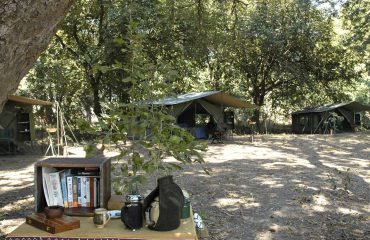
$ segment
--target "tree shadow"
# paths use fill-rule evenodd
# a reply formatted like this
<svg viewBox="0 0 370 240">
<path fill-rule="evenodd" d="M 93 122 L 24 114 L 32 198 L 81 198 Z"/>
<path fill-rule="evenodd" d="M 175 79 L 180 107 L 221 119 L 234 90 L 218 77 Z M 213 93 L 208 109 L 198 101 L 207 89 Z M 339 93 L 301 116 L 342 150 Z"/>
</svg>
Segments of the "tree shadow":
<svg viewBox="0 0 370 240">
<path fill-rule="evenodd" d="M 347 162 L 351 160 L 340 155 L 334 155 L 330 157 L 323 157 L 322 150 L 338 147 L 322 139 L 302 138 L 298 136 L 299 142 L 293 137 L 282 144 L 277 144 L 276 140 L 267 141 L 261 141 L 257 144 L 237 141 L 230 143 L 223 149 L 212 147 L 206 157 L 208 161 L 207 166 L 213 169 L 210 177 L 190 165 L 184 172 L 176 174 L 176 179 L 184 189 L 191 193 L 192 204 L 195 211 L 200 212 L 210 230 L 210 239 L 360 239 L 364 239 L 369 234 L 368 225 L 368 210 L 369 188 L 368 183 L 354 172 L 346 173 L 351 181 L 350 193 L 343 189 L 341 181 L 344 173 L 340 173 L 333 167 L 326 165 L 327 161 Z M 340 149 L 347 151 L 352 151 L 360 146 L 349 147 Z M 237 157 L 228 158 L 227 152 L 237 153 Z M 333 188 L 333 179 L 337 181 L 336 191 Z M 321 146 L 321 150 L 312 145 L 312 141 L 316 141 L 315 145 Z M 367 161 L 366 156 L 360 156 L 362 161 Z M 352 156 L 358 152 L 348 152 Z M 224 161 L 216 162 L 222 157 Z"/>
<path fill-rule="evenodd" d="M 279 136 L 268 138 L 257 137 L 256 142 L 250 143 L 247 138 L 236 138 L 223 144 L 209 145 L 209 151 L 205 156 L 206 162 L 205 166 L 212 169 L 211 175 L 207 175 L 198 165 L 186 166 L 183 171 L 174 174 L 175 180 L 180 186 L 190 194 L 192 206 L 195 212 L 200 213 L 209 229 L 210 235 L 209 239 L 365 239 L 370 234 L 368 221 L 369 186 L 363 176 L 354 171 L 344 174 L 334 170 L 339 166 L 358 168 L 361 174 L 369 169 L 369 165 L 355 165 L 369 160 L 367 151 L 355 151 L 368 148 L 367 143 L 362 141 L 356 142 L 356 135 L 347 137 L 353 142 L 342 141 L 344 137 L 336 137 L 338 144 L 323 137 L 287 135 L 286 138 Z M 18 186 L 14 189 L 0 193 L 0 209 L 29 199 L 33 192 L 32 182 L 28 182 L 31 186 Z M 10 219 L 22 218 L 33 212 L 34 206 L 32 201 L 17 208 L 10 208 L 3 218 Z M 4 160 L 0 158 L 1 170 L 6 171 L 14 170 L 10 163 L 12 159 Z M 344 175 L 348 176 L 352 184 L 349 188 L 350 194 L 344 190 L 342 181 Z M 21 163 L 27 166 L 34 163 L 37 159 L 24 158 Z M 156 183 L 153 177 L 149 182 L 148 189 L 153 189 Z M 365 140 L 370 138 L 366 135 Z M 339 147 L 341 151 L 336 152 Z"/>
</svg>

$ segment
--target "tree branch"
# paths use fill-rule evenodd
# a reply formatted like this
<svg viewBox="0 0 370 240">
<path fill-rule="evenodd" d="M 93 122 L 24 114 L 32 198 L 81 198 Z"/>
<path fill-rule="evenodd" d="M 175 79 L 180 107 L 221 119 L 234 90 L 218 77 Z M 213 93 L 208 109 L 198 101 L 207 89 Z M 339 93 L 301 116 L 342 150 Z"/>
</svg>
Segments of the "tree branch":
<svg viewBox="0 0 370 240">
<path fill-rule="evenodd" d="M 79 58 L 79 55 L 71 48 L 66 45 L 61 37 L 57 34 L 55 36 L 57 41 L 61 44 L 62 48 L 68 51 L 69 52 L 77 59 Z"/>
<path fill-rule="evenodd" d="M 100 5 L 99 18 L 98 30 L 99 34 L 98 40 L 99 38 L 97 46 L 99 47 L 100 46 L 103 44 L 103 38 L 104 40 L 103 36 L 104 36 L 103 30 L 104 16 L 105 14 L 103 1 L 101 0 L 99 2 Z"/>
</svg>

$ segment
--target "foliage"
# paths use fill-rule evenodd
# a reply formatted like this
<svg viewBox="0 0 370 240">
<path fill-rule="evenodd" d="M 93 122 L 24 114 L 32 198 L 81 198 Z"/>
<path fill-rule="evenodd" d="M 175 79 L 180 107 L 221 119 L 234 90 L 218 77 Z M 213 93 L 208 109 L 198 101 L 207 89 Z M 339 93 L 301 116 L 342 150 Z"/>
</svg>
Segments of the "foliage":
<svg viewBox="0 0 370 240">
<path fill-rule="evenodd" d="M 341 11 L 344 30 L 346 31 L 343 37 L 343 44 L 351 50 L 358 63 L 355 69 L 361 73 L 361 79 L 357 83 L 355 91 L 352 91 L 353 98 L 365 104 L 370 104 L 370 77 L 369 73 L 370 67 L 370 31 L 369 18 L 370 4 L 368 1 L 354 0 L 349 0 L 344 3 Z"/>
<path fill-rule="evenodd" d="M 93 132 L 98 134 L 98 139 L 104 139 L 103 146 L 114 144 L 119 150 L 114 167 L 115 178 L 112 183 L 117 194 L 121 194 L 126 190 L 131 191 L 139 184 L 144 183 L 147 176 L 154 172 L 167 174 L 175 170 L 181 170 L 183 164 L 203 163 L 204 161 L 200 152 L 205 150 L 207 146 L 196 142 L 193 136 L 187 131 L 177 126 L 174 118 L 164 112 L 166 110 L 147 105 L 143 100 L 156 98 L 158 90 L 165 88 L 163 80 L 166 81 L 167 76 L 176 76 L 175 70 L 165 60 L 159 64 L 151 57 L 151 53 L 146 51 L 147 41 L 144 34 L 145 30 L 140 19 L 135 19 L 131 13 L 128 18 L 126 37 L 116 37 L 114 41 L 117 47 L 121 47 L 121 51 L 129 53 L 129 59 L 123 62 L 116 60 L 114 65 L 100 66 L 98 70 L 104 69 L 108 73 L 112 71 L 125 71 L 126 77 L 121 80 L 132 85 L 127 92 L 128 98 L 132 103 L 125 104 L 119 103 L 103 103 L 105 111 L 101 114 L 98 125 L 93 128 Z M 164 158 L 172 157 L 176 162 L 165 162 Z M 130 5 L 131 10 L 142 7 Z M 130 145 L 125 143 L 130 140 Z"/>
<path fill-rule="evenodd" d="M 192 0 L 176 1 L 172 0 L 156 1 L 141 0 L 133 1 L 77 0 L 48 49 L 40 58 L 28 77 L 30 95 L 53 101 L 58 100 L 66 113 L 66 118 L 71 121 L 82 115 L 89 119 L 101 114 L 101 105 L 107 102 L 127 103 L 193 91 L 214 90 L 223 90 L 253 102 L 262 107 L 256 110 L 252 118 L 260 120 L 260 110 L 276 111 L 282 109 L 286 115 L 295 110 L 305 107 L 357 99 L 365 103 L 369 102 L 369 83 L 368 70 L 365 66 L 368 61 L 368 27 L 366 14 L 369 5 L 366 1 L 351 0 L 345 1 L 341 10 L 336 1 L 283 0 L 242 1 L 228 0 L 218 1 L 214 0 L 196 1 Z M 335 30 L 334 17 L 340 17 L 347 33 L 340 37 Z M 239 119 L 251 119 L 249 111 L 240 111 Z M 271 113 L 263 112 L 261 116 L 270 117 Z"/>
<path fill-rule="evenodd" d="M 370 67 L 370 54 L 369 56 L 370 48 L 370 24 L 369 26 L 370 18 L 369 14 L 370 8 L 370 4 L 368 1 L 356 0 L 347 0 L 343 6 L 342 17 L 344 24 L 345 29 L 347 30 L 344 41 L 344 44 L 349 47 L 362 59 L 362 63 L 366 65 L 366 70 L 368 74 Z"/>
<path fill-rule="evenodd" d="M 262 107 L 269 98 L 273 107 L 290 100 L 290 105 L 296 101 L 301 102 L 305 100 L 296 98 L 320 90 L 320 96 L 336 96 L 336 86 L 348 83 L 347 79 L 353 77 L 353 64 L 347 56 L 345 51 L 338 46 L 334 45 L 332 41 L 333 32 L 331 19 L 326 17 L 308 1 L 261 1 L 247 6 L 241 5 L 234 6 L 235 12 L 232 28 L 233 33 L 229 41 L 235 57 L 232 63 L 240 74 L 240 87 L 252 97 L 254 103 Z M 254 118 L 258 122 L 260 110 L 256 110 Z"/>
<path fill-rule="evenodd" d="M 145 105 L 129 104 L 110 104 L 105 107 L 106 111 L 102 115 L 98 124 L 92 127 L 84 121 L 80 122 L 81 126 L 99 139 L 104 139 L 102 149 L 103 150 L 108 146 L 115 145 L 119 151 L 119 155 L 113 158 L 117 161 L 113 166 L 113 172 L 116 176 L 113 180 L 113 186 L 117 194 L 121 194 L 126 190 L 130 191 L 140 184 L 144 183 L 148 175 L 154 172 L 158 174 L 167 174 L 175 170 L 181 170 L 183 164 L 204 163 L 201 152 L 206 150 L 206 145 L 194 141 L 194 137 L 186 130 L 176 125 L 173 118 L 162 110 Z M 176 162 L 163 160 L 171 156 Z M 93 148 L 88 148 L 87 154 L 93 153 Z M 130 144 L 125 143 L 130 140 Z"/>
<path fill-rule="evenodd" d="M 78 66 L 69 60 L 69 58 L 62 54 L 62 50 L 54 40 L 50 45 L 49 49 L 40 56 L 35 65 L 28 75 L 27 80 L 28 82 L 27 87 L 28 95 L 35 98 L 48 100 L 52 102 L 59 102 L 63 109 L 67 122 L 75 123 L 75 119 L 82 116 L 81 109 L 87 109 L 86 113 L 90 113 L 89 109 L 92 101 L 89 97 L 89 94 L 84 87 L 84 83 L 81 77 L 81 72 Z M 41 108 L 41 111 L 46 110 L 46 115 L 40 114 L 46 116 L 45 123 L 51 124 L 55 122 L 56 116 L 49 106 L 46 108 Z M 91 119 L 91 116 L 87 115 L 86 118 Z M 74 88 L 74 92 L 70 90 Z"/>
</svg>

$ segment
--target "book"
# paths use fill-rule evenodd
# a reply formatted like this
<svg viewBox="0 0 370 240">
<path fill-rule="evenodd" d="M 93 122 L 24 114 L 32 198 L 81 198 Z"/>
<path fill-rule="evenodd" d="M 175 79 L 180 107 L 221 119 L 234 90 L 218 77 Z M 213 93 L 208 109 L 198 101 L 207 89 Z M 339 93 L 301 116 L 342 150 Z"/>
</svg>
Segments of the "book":
<svg viewBox="0 0 370 240">
<path fill-rule="evenodd" d="M 82 176 L 80 177 L 81 181 L 81 207 L 85 207 L 87 206 L 86 189 L 87 189 L 86 186 L 86 177 L 84 176 Z"/>
<path fill-rule="evenodd" d="M 70 174 L 70 171 L 66 170 L 62 170 L 64 171 L 60 171 L 60 179 L 62 191 L 63 201 L 63 206 L 66 208 L 68 208 L 68 200 L 67 183 L 67 179 L 66 179 L 68 174 Z"/>
<path fill-rule="evenodd" d="M 78 207 L 78 185 L 77 178 L 75 175 L 73 178 L 73 207 Z"/>
<path fill-rule="evenodd" d="M 45 198 L 48 207 L 54 204 L 51 202 L 51 195 L 52 193 L 49 174 L 53 172 L 56 172 L 56 170 L 55 168 L 51 168 L 43 167 L 42 170 L 42 180 L 43 190 Z"/>
<path fill-rule="evenodd" d="M 97 171 L 78 171 L 77 174 L 79 176 L 95 176 L 99 175 L 99 172 Z"/>
<path fill-rule="evenodd" d="M 90 207 L 91 206 L 90 201 L 90 177 L 86 177 L 86 207 Z"/>
<path fill-rule="evenodd" d="M 66 177 L 67 179 L 67 191 L 68 207 L 71 208 L 73 207 L 73 176 L 68 176 Z"/>
<path fill-rule="evenodd" d="M 97 197 L 97 202 L 96 207 L 100 207 L 100 179 L 99 178 L 95 178 L 97 179 L 97 189 L 96 193 Z"/>
<path fill-rule="evenodd" d="M 79 177 L 75 177 L 77 178 L 77 204 L 78 202 L 77 206 L 80 207 L 82 206 L 81 191 L 81 177 L 77 176 Z"/>
<path fill-rule="evenodd" d="M 37 214 L 32 214 L 26 217 L 26 223 L 30 225 L 35 227 L 53 234 L 62 232 L 74 229 L 80 228 L 80 220 L 75 218 L 63 215 L 61 218 L 48 219 L 44 213 L 35 213 Z"/>
<path fill-rule="evenodd" d="M 94 207 L 95 207 L 99 206 L 97 204 L 97 197 L 98 199 L 97 190 L 97 178 L 94 178 L 94 191 L 93 189 L 94 193 Z"/>
<path fill-rule="evenodd" d="M 94 177 L 89 177 L 89 193 L 90 201 L 89 199 L 90 205 L 90 207 L 95 207 L 94 202 L 94 193 L 95 195 L 94 188 Z"/>
<path fill-rule="evenodd" d="M 62 188 L 60 180 L 60 172 L 54 172 L 49 174 L 51 189 L 51 196 L 49 196 L 50 202 L 52 205 L 64 206 L 62 190 Z"/>
</svg>

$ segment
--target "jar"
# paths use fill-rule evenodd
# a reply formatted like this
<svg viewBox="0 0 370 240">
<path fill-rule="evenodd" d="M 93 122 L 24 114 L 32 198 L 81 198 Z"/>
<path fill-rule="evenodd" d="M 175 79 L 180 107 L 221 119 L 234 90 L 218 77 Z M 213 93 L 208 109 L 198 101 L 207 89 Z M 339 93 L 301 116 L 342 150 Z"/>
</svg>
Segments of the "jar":
<svg viewBox="0 0 370 240">
<path fill-rule="evenodd" d="M 182 210 L 181 219 L 185 219 L 189 217 L 190 217 L 190 199 L 186 197 L 184 199 L 184 204 Z"/>
</svg>

